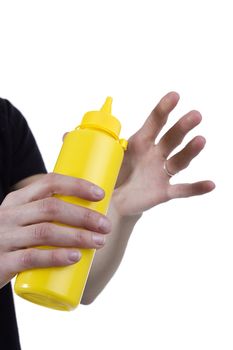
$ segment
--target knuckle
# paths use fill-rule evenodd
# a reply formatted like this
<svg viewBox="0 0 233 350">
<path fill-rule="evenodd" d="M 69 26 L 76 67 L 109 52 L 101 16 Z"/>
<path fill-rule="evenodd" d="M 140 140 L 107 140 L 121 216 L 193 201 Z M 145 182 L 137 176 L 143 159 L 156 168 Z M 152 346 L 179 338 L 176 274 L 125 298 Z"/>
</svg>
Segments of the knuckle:
<svg viewBox="0 0 233 350">
<path fill-rule="evenodd" d="M 179 131 L 182 136 L 186 134 L 187 132 L 187 124 L 186 120 L 180 120 L 180 122 L 178 122 L 178 125 Z"/>
<path fill-rule="evenodd" d="M 88 196 L 90 196 L 90 191 L 92 195 L 92 193 L 91 190 L 93 186 L 93 183 L 92 183 L 87 180 L 80 178 L 76 178 L 74 179 L 76 187 L 79 191 L 81 194 L 82 198 L 84 198 L 84 199 Z"/>
<path fill-rule="evenodd" d="M 175 124 L 174 123 L 173 129 L 175 133 L 178 133 L 178 135 L 183 136 L 186 132 L 187 134 L 187 125 L 186 116 L 181 117 Z"/>
<path fill-rule="evenodd" d="M 15 197 L 15 195 L 14 190 L 13 192 L 8 193 L 5 198 L 4 201 L 7 201 L 5 200 L 10 201 Z"/>
<path fill-rule="evenodd" d="M 52 265 L 60 265 L 62 262 L 61 255 L 58 249 L 52 249 L 51 252 L 50 256 L 50 260 Z"/>
<path fill-rule="evenodd" d="M 75 180 L 79 186 L 80 187 L 84 187 L 82 188 L 89 189 L 87 188 L 91 186 L 94 184 L 89 181 L 85 179 L 79 178 L 75 178 Z"/>
<path fill-rule="evenodd" d="M 163 100 L 162 102 L 161 102 L 157 105 L 156 112 L 157 113 L 159 117 L 164 117 L 165 113 L 166 115 L 167 110 L 165 106 L 165 104 Z"/>
<path fill-rule="evenodd" d="M 44 181 L 49 184 L 53 184 L 57 179 L 58 178 L 58 174 L 54 173 L 55 172 L 51 172 L 45 175 L 47 176 L 44 177 Z"/>
<path fill-rule="evenodd" d="M 80 244 L 83 240 L 83 232 L 82 234 L 81 230 L 76 231 L 74 234 L 73 233 L 75 243 Z"/>
<path fill-rule="evenodd" d="M 20 260 L 20 265 L 24 268 L 28 268 L 32 267 L 34 258 L 33 249 L 27 249 L 23 251 L 20 259 L 21 261 Z"/>
<path fill-rule="evenodd" d="M 165 96 L 160 100 L 160 101 L 156 107 L 155 108 L 155 112 L 159 117 L 163 119 L 165 117 L 166 117 L 169 111 L 170 100 Z"/>
<path fill-rule="evenodd" d="M 33 235 L 36 241 L 43 241 L 49 238 L 50 234 L 51 228 L 49 224 L 50 223 L 42 223 L 34 226 L 34 230 Z"/>
<path fill-rule="evenodd" d="M 5 207 L 3 206 L 8 206 L 12 204 L 13 202 L 14 204 L 16 194 L 14 193 L 17 191 L 13 191 L 13 192 L 8 193 L 5 197 L 1 205 L 1 206 Z"/>
<path fill-rule="evenodd" d="M 43 180 L 45 183 L 45 185 L 47 188 L 51 193 L 52 194 L 54 193 L 54 189 L 56 185 L 56 183 L 58 180 L 59 175 L 55 173 L 51 172 L 51 173 L 46 174 L 43 179 Z"/>
<path fill-rule="evenodd" d="M 74 237 L 75 242 L 76 242 L 80 243 L 82 239 L 82 234 L 80 230 L 79 230 L 75 232 Z"/>
<path fill-rule="evenodd" d="M 94 221 L 94 215 L 92 214 L 94 214 L 90 209 L 89 211 L 88 209 L 84 211 L 84 215 L 83 217 L 84 223 L 85 225 L 89 225 L 90 223 L 90 222 Z"/>
<path fill-rule="evenodd" d="M 47 213 L 51 215 L 54 215 L 58 213 L 59 211 L 59 209 L 60 201 L 54 197 L 48 197 L 50 198 L 45 198 L 40 201 L 40 208 L 43 213 Z"/>
<path fill-rule="evenodd" d="M 80 189 L 80 187 L 84 187 L 87 182 L 86 180 L 81 178 L 76 178 L 75 176 L 74 181 Z"/>
<path fill-rule="evenodd" d="M 142 128 L 136 132 L 131 139 L 127 140 L 129 141 L 129 149 L 133 150 L 131 151 L 137 150 L 138 146 L 138 145 L 142 145 L 141 146 L 148 143 L 148 136 L 143 132 Z M 148 118 L 148 123 L 150 123 L 149 120 Z M 125 161 L 125 158 L 124 159 Z"/>
</svg>

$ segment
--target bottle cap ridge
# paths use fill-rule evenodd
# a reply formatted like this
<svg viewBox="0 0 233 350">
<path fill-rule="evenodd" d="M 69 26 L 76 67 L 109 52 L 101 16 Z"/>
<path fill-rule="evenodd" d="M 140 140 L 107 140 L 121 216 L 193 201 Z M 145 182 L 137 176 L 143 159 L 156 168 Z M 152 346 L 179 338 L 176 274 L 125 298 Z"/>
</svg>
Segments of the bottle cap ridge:
<svg viewBox="0 0 233 350">
<path fill-rule="evenodd" d="M 111 109 L 112 103 L 112 99 L 111 97 L 107 97 L 102 107 L 99 111 L 92 111 L 88 112 L 83 116 L 80 127 L 89 126 L 91 126 L 105 130 L 110 133 L 117 139 L 118 139 L 120 133 L 121 127 L 121 125 L 118 119 L 112 115 Z"/>
</svg>

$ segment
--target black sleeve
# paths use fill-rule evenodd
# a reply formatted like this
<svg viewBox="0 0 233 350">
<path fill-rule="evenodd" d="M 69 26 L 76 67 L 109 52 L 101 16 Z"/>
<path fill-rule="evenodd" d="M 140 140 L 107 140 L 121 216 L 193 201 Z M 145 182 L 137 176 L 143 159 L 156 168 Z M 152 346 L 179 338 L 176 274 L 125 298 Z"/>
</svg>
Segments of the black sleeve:
<svg viewBox="0 0 233 350">
<path fill-rule="evenodd" d="M 43 173 L 47 173 L 45 165 L 40 152 L 33 134 L 26 120 L 19 110 L 13 106 L 10 102 L 6 100 L 8 108 L 8 121 L 9 131 L 12 142 L 12 154 L 10 178 L 10 186 L 25 178 L 36 174 Z"/>
<path fill-rule="evenodd" d="M 4 199 L 5 195 L 9 193 L 10 187 L 19 181 L 29 176 L 41 173 L 47 173 L 47 171 L 41 155 L 34 137 L 25 118 L 23 116 L 8 100 L 0 98 L 0 203 Z M 9 283 L 0 289 L 0 349 L 15 350 L 20 350 L 20 342 L 14 305 L 11 283 Z"/>
</svg>

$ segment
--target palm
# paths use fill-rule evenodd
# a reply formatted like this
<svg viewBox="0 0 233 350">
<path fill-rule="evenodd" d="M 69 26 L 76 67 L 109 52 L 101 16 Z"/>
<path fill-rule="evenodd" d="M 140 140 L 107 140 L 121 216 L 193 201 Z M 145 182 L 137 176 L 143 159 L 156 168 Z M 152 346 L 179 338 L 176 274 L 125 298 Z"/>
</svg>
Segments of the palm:
<svg viewBox="0 0 233 350">
<path fill-rule="evenodd" d="M 125 155 L 125 156 L 117 182 L 115 189 L 120 189 L 125 192 L 125 200 L 124 199 L 125 206 L 129 206 L 132 210 L 132 206 L 138 207 L 139 202 L 140 204 L 138 210 L 144 211 L 154 206 L 167 200 L 167 188 L 169 181 L 163 169 L 163 158 L 156 146 L 152 146 L 143 152 L 139 144 L 137 146 L 137 138 L 133 136 L 129 141 L 128 146 L 128 150 Z M 137 202 L 134 206 L 135 199 Z M 129 192 L 129 196 L 126 195 Z"/>
<path fill-rule="evenodd" d="M 204 138 L 200 136 L 195 138 L 181 151 L 166 161 L 168 156 L 174 148 L 180 144 L 187 133 L 201 121 L 201 117 L 199 113 L 195 111 L 190 112 L 178 121 L 161 139 L 156 145 L 155 140 L 165 124 L 170 111 L 174 108 L 178 101 L 179 97 L 176 93 L 170 93 L 163 98 L 146 120 L 143 126 L 133 135 L 128 139 L 128 146 L 116 184 L 114 194 L 120 204 L 118 209 L 125 215 L 134 215 L 142 212 L 156 205 L 174 198 L 181 197 L 204 194 L 210 191 L 214 188 L 214 184 L 210 181 L 202 181 L 191 184 L 183 184 L 171 185 L 169 181 L 170 178 L 163 169 L 165 160 L 168 168 L 172 173 L 176 173 L 188 166 L 190 162 L 201 150 L 204 146 L 205 142 Z"/>
</svg>

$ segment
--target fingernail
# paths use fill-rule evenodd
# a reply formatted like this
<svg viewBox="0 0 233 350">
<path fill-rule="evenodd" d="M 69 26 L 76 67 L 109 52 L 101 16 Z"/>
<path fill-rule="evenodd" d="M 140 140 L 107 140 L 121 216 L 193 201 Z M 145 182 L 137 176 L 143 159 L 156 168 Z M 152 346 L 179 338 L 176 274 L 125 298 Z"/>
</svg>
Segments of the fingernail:
<svg viewBox="0 0 233 350">
<path fill-rule="evenodd" d="M 80 260 L 81 256 L 81 253 L 78 251 L 70 251 L 68 254 L 68 259 L 73 262 L 76 261 Z"/>
<path fill-rule="evenodd" d="M 105 237 L 101 235 L 98 235 L 94 234 L 93 237 L 94 242 L 99 245 L 103 245 L 105 242 Z"/>
<path fill-rule="evenodd" d="M 100 188 L 96 186 L 93 186 L 92 188 L 92 192 L 94 195 L 94 196 L 98 197 L 98 198 L 103 196 L 104 195 L 104 191 Z"/>
<path fill-rule="evenodd" d="M 101 217 L 99 221 L 99 225 L 100 229 L 108 230 L 108 232 L 111 228 L 111 226 L 108 220 L 106 219 Z"/>
</svg>

